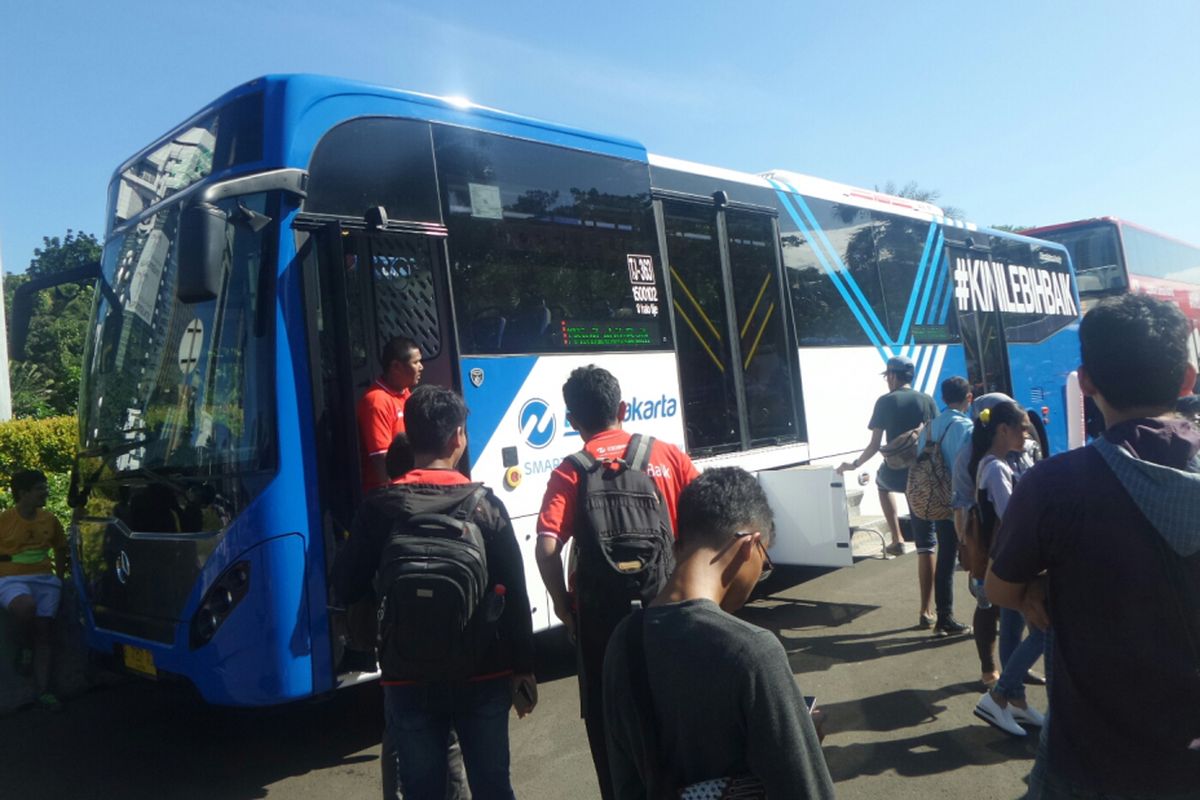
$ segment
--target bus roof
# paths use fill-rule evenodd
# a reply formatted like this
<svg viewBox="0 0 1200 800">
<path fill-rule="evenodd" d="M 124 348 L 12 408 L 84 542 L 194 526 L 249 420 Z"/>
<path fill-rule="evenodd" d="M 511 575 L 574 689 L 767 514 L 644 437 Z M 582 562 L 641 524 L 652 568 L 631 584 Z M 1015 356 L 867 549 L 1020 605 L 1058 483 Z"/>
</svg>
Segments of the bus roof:
<svg viewBox="0 0 1200 800">
<path fill-rule="evenodd" d="M 491 108 L 460 97 L 435 95 L 380 86 L 352 80 L 311 74 L 276 74 L 259 77 L 228 91 L 122 163 L 114 172 L 114 179 L 147 154 L 166 144 L 210 113 L 236 99 L 255 92 L 263 92 L 289 126 L 299 125 L 312 114 L 323 119 L 328 115 L 313 110 L 330 99 L 351 96 L 366 98 L 357 115 L 372 115 L 407 111 L 415 118 L 471 125 L 494 132 L 511 134 L 624 158 L 648 161 L 651 165 L 699 174 L 773 190 L 781 188 L 791 192 L 890 213 L 896 213 L 973 230 L 981 226 L 946 217 L 941 206 L 781 169 L 754 174 L 647 153 L 643 145 L 636 140 L 593 132 Z M 265 155 L 262 166 L 294 166 L 295 153 L 277 152 Z M 331 125 L 347 117 L 328 116 Z M 1029 235 L 1040 228 L 1021 233 Z"/>
<path fill-rule="evenodd" d="M 382 107 L 391 104 L 409 105 L 415 117 L 465 124 L 474 118 L 476 126 L 490 130 L 519 129 L 539 132 L 538 138 L 551 143 L 564 143 L 568 140 L 588 141 L 598 152 L 641 160 L 645 160 L 645 149 L 642 144 L 631 139 L 590 131 L 514 114 L 475 103 L 467 98 L 435 95 L 385 87 L 347 79 L 303 73 L 265 75 L 246 82 L 223 94 L 123 162 L 114 172 L 114 177 L 215 110 L 242 96 L 261 91 L 277 101 L 276 108 L 281 111 L 289 125 L 295 124 L 324 100 L 336 97 L 355 96 L 374 99 L 377 103 L 364 103 L 362 115 L 382 113 Z"/>
<path fill-rule="evenodd" d="M 907 214 L 925 219 L 944 218 L 944 210 L 933 204 L 879 192 L 786 170 L 772 170 L 759 174 L 749 173 L 650 153 L 649 158 L 651 165 L 745 184 L 771 190 L 776 189 L 776 183 L 785 183 L 790 190 L 806 195 L 836 202 L 850 202 L 858 206 Z"/>
</svg>

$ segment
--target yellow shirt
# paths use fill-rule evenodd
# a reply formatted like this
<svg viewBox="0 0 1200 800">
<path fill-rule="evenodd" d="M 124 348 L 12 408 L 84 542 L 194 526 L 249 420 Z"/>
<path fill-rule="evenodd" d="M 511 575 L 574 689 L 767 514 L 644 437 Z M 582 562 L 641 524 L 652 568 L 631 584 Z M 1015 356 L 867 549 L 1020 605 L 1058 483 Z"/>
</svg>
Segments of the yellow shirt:
<svg viewBox="0 0 1200 800">
<path fill-rule="evenodd" d="M 38 509 L 34 520 L 28 520 L 21 516 L 16 508 L 12 507 L 0 514 L 0 555 L 14 556 L 27 551 L 42 551 L 43 557 L 32 563 L 6 560 L 0 561 L 0 577 L 9 577 L 19 575 L 49 574 L 53 572 L 53 565 L 49 557 L 49 549 L 64 549 L 68 546 L 63 527 L 56 517 L 44 509 Z"/>
</svg>

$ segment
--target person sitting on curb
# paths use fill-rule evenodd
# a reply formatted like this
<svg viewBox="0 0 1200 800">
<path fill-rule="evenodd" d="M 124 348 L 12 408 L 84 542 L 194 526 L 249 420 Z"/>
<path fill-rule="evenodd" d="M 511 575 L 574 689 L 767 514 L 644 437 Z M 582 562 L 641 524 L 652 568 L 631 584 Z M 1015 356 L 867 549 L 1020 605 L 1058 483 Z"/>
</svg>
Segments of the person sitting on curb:
<svg viewBox="0 0 1200 800">
<path fill-rule="evenodd" d="M 61 522 L 44 508 L 49 495 L 46 476 L 37 470 L 19 470 L 11 477 L 11 487 L 15 505 L 0 514 L 0 607 L 6 608 L 18 625 L 24 644 L 18 650 L 18 671 L 32 672 L 37 705 L 48 710 L 59 711 L 62 703 L 49 689 L 52 654 L 53 624 L 58 612 L 67 561 L 67 542 Z"/>
</svg>

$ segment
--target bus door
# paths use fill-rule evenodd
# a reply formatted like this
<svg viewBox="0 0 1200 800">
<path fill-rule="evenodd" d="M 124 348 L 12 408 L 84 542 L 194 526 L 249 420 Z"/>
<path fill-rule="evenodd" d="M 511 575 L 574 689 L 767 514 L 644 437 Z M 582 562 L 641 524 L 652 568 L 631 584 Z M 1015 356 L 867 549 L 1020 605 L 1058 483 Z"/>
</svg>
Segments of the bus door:
<svg viewBox="0 0 1200 800">
<path fill-rule="evenodd" d="M 425 368 L 421 381 L 458 388 L 444 258 L 444 234 L 349 230 L 337 223 L 330 223 L 316 234 L 318 269 L 310 271 L 311 325 L 314 329 L 313 374 L 319 464 L 331 473 L 323 483 L 323 506 L 346 531 L 361 492 L 361 467 L 355 409 L 358 400 L 381 373 L 380 355 L 386 342 L 397 335 L 413 339 L 421 349 Z"/>
<path fill-rule="evenodd" d="M 1007 348 L 1002 320 L 999 311 L 972 311 L 959 313 L 959 323 L 967 369 L 967 378 L 973 394 L 977 396 L 991 392 L 1000 392 L 1012 396 L 1012 390 Z"/>
<path fill-rule="evenodd" d="M 800 441 L 802 430 L 796 348 L 789 344 L 788 305 L 782 296 L 777 222 L 772 211 L 704 198 L 699 202 L 689 198 L 656 200 L 665 261 L 668 266 L 686 440 L 689 453 L 695 457 L 747 450 Z"/>
<path fill-rule="evenodd" d="M 379 357 L 386 342 L 395 335 L 413 339 L 421 349 L 425 366 L 421 381 L 458 388 L 444 255 L 444 230 L 407 232 L 350 230 L 336 222 L 325 225 L 311 238 L 305 279 L 309 323 L 318 475 L 327 576 L 340 541 L 347 535 L 361 494 L 361 458 L 355 409 L 358 400 L 381 372 Z M 334 616 L 333 658 L 338 663 L 343 620 Z M 351 640 L 368 638 L 354 635 L 353 619 L 362 614 L 350 614 Z"/>
<path fill-rule="evenodd" d="M 987 261 L 991 249 L 974 245 L 963 249 L 946 247 L 946 269 L 967 269 L 969 274 L 962 276 L 961 285 L 956 275 L 950 275 L 960 290 L 968 293 L 956 302 L 958 327 L 967 368 L 967 379 L 975 397 L 992 392 L 1000 392 L 1012 396 L 1012 384 L 1004 322 L 999 304 L 992 299 L 992 294 L 984 290 L 975 291 L 987 277 L 978 272 L 971 273 L 971 264 L 977 260 Z"/>
<path fill-rule="evenodd" d="M 797 348 L 792 339 L 789 305 L 783 295 L 778 225 L 773 211 L 729 202 L 720 191 L 712 199 L 663 194 L 655 201 L 668 275 L 686 436 L 689 452 L 703 463 L 704 457 L 724 454 L 713 463 L 753 465 L 753 460 L 739 461 L 739 452 L 753 458 L 754 452 L 804 440 Z M 842 566 L 852 562 L 843 484 L 830 467 L 795 466 L 761 471 L 757 476 L 775 513 L 778 533 L 771 556 L 780 564 Z"/>
</svg>

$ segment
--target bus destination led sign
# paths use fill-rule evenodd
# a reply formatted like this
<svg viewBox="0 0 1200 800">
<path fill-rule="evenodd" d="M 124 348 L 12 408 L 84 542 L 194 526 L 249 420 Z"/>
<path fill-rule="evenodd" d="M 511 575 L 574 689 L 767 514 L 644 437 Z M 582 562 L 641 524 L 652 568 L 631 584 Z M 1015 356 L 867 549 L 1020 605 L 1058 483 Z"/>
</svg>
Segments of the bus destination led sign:
<svg viewBox="0 0 1200 800">
<path fill-rule="evenodd" d="M 562 320 L 561 325 L 562 341 L 564 348 L 573 349 L 583 348 L 618 349 L 640 346 L 645 347 L 653 344 L 649 327 L 637 324 L 599 323 L 581 322 Z"/>
</svg>

